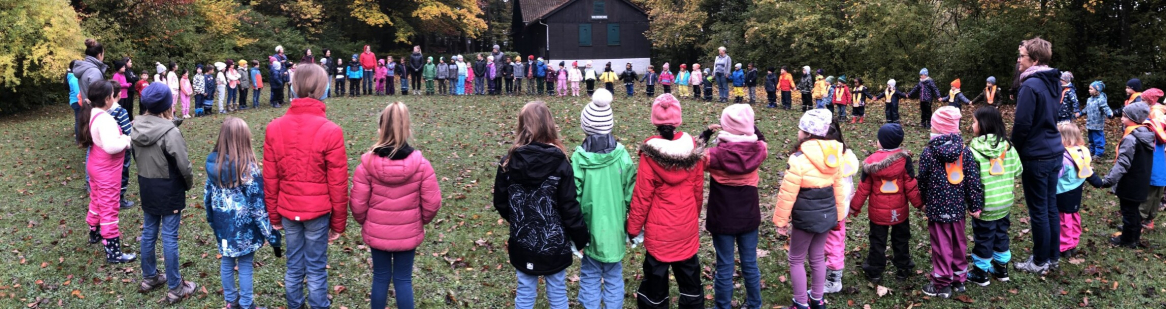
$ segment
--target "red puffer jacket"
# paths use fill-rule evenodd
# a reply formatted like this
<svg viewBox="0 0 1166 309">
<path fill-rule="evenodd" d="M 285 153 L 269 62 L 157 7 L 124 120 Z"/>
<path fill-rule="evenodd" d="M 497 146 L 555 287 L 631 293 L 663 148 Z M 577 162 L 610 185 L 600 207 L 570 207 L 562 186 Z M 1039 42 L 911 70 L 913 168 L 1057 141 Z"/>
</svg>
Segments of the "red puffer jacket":
<svg viewBox="0 0 1166 309">
<path fill-rule="evenodd" d="M 395 252 L 413 250 L 423 241 L 425 234 L 423 226 L 433 220 L 441 205 L 441 192 L 430 162 L 423 157 L 420 151 L 414 151 L 411 147 L 405 146 L 390 157 L 391 148 L 382 147 L 363 155 L 353 177 L 353 185 L 351 197 L 351 208 L 354 219 L 361 224 L 363 241 L 371 247 L 379 250 Z"/>
<path fill-rule="evenodd" d="M 703 202 L 704 169 L 705 165 L 703 158 L 704 148 L 691 136 L 682 132 L 676 132 L 673 140 L 666 140 L 659 136 L 654 136 L 646 140 L 639 150 L 640 156 L 636 182 L 627 222 L 627 233 L 633 237 L 643 231 L 645 235 L 645 248 L 654 258 L 665 263 L 685 260 L 696 254 L 699 248 L 699 216 Z"/>
<path fill-rule="evenodd" d="M 293 99 L 286 115 L 275 119 L 268 124 L 263 149 L 263 169 L 265 201 L 272 224 L 279 224 L 284 217 L 294 221 L 308 221 L 331 213 L 330 223 L 332 232 L 342 233 L 345 229 L 347 220 L 348 188 L 348 167 L 342 128 L 325 118 L 326 105 L 319 100 L 308 98 Z"/>
<path fill-rule="evenodd" d="M 876 224 L 887 226 L 898 224 L 906 220 L 909 214 L 908 201 L 915 206 L 923 205 L 911 161 L 910 153 L 904 150 L 879 150 L 864 160 L 862 170 L 862 179 L 850 204 L 851 216 L 858 215 L 869 196 L 869 219 Z"/>
</svg>

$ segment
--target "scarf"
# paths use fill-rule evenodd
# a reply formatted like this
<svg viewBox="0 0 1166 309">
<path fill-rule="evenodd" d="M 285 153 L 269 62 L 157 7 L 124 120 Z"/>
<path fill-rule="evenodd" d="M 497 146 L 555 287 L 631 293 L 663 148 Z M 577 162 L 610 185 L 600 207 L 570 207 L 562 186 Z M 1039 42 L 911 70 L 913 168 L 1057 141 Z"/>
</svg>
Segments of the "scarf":
<svg viewBox="0 0 1166 309">
<path fill-rule="evenodd" d="M 1025 70 L 1021 75 L 1020 78 L 1022 81 L 1032 74 L 1038 72 L 1052 69 L 1049 66 L 1045 65 L 1034 65 Z"/>
<path fill-rule="evenodd" d="M 731 143 L 746 142 L 744 143 L 754 142 L 758 141 L 758 136 L 754 134 L 745 135 L 741 135 L 733 134 L 729 132 L 723 130 L 718 133 L 717 138 L 719 142 Z"/>
</svg>

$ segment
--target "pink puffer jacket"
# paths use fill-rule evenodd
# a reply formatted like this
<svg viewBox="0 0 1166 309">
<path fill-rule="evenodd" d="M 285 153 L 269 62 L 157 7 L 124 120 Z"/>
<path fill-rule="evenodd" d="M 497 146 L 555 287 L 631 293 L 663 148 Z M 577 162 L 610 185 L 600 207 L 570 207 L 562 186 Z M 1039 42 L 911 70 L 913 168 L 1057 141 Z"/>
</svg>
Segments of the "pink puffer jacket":
<svg viewBox="0 0 1166 309">
<path fill-rule="evenodd" d="M 429 161 L 424 158 L 420 151 L 415 150 L 405 156 L 399 152 L 394 160 L 371 152 L 363 155 L 354 175 L 350 206 L 354 218 L 362 227 L 362 235 L 364 243 L 375 249 L 395 252 L 413 250 L 423 241 L 425 235 L 423 226 L 433 220 L 441 205 L 441 192 L 433 169 Z"/>
</svg>

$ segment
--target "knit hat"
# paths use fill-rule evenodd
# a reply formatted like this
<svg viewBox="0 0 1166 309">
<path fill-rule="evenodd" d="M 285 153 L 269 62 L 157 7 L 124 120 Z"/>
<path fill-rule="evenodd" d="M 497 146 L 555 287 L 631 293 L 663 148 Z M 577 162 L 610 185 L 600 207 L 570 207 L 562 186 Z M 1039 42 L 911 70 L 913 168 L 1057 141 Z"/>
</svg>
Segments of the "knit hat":
<svg viewBox="0 0 1166 309">
<path fill-rule="evenodd" d="M 565 61 L 560 61 L 559 65 L 560 67 L 564 67 L 565 65 Z"/>
<path fill-rule="evenodd" d="M 1138 102 L 1126 106 L 1122 109 L 1122 113 L 1125 117 L 1129 119 L 1135 123 L 1141 123 L 1145 121 L 1149 114 L 1150 110 L 1148 105 L 1144 102 Z"/>
<path fill-rule="evenodd" d="M 720 122 L 722 129 L 729 133 L 736 135 L 754 135 L 754 112 L 751 106 L 747 104 L 734 104 L 725 108 L 721 115 Z"/>
<path fill-rule="evenodd" d="M 385 65 L 385 60 L 383 59 L 379 59 L 378 62 L 379 65 Z"/>
<path fill-rule="evenodd" d="M 496 44 L 494 46 L 493 44 L 493 49 L 500 49 L 500 46 Z"/>
<path fill-rule="evenodd" d="M 825 81 L 830 84 L 833 84 L 835 82 L 836 78 L 833 76 L 829 76 L 825 78 Z"/>
<path fill-rule="evenodd" d="M 845 83 L 846 81 L 846 76 L 844 75 L 842 75 L 837 78 L 837 82 Z"/>
<path fill-rule="evenodd" d="M 353 60 L 357 60 L 359 56 L 358 54 L 353 54 L 352 57 Z"/>
<path fill-rule="evenodd" d="M 528 55 L 528 60 L 534 60 L 534 56 L 532 55 Z"/>
<path fill-rule="evenodd" d="M 222 62 L 215 62 L 214 65 L 216 69 L 220 71 L 225 70 L 226 66 L 226 64 Z"/>
<path fill-rule="evenodd" d="M 246 66 L 248 62 L 245 60 L 239 60 L 238 64 L 241 68 L 242 67 Z"/>
<path fill-rule="evenodd" d="M 572 67 L 578 67 L 578 61 L 573 61 L 572 63 Z"/>
<path fill-rule="evenodd" d="M 1071 72 L 1067 71 L 1063 71 L 1060 76 L 1060 80 L 1067 82 L 1071 82 L 1073 78 L 1073 74 Z"/>
<path fill-rule="evenodd" d="M 887 81 L 887 84 L 888 88 L 895 88 L 897 83 L 894 79 L 891 79 Z"/>
<path fill-rule="evenodd" d="M 119 71 L 120 70 L 125 66 L 125 62 L 121 60 L 115 60 L 113 63 L 113 67 L 115 71 Z"/>
<path fill-rule="evenodd" d="M 927 68 L 922 68 L 919 74 L 920 75 L 928 75 L 929 77 L 929 72 Z"/>
<path fill-rule="evenodd" d="M 822 108 L 814 109 L 805 112 L 799 121 L 798 128 L 801 130 L 816 136 L 822 137 L 828 133 L 833 116 L 829 110 Z"/>
<path fill-rule="evenodd" d="M 141 94 L 140 103 L 152 114 L 160 114 L 170 109 L 173 103 L 173 98 L 169 87 L 165 83 L 158 82 L 152 83 L 143 90 Z"/>
<path fill-rule="evenodd" d="M 961 88 L 961 83 L 960 79 L 957 78 L 951 82 L 951 86 L 954 88 Z"/>
<path fill-rule="evenodd" d="M 1101 80 L 1096 80 L 1090 84 L 1090 87 L 1095 89 L 1098 92 L 1103 92 L 1105 85 Z"/>
<path fill-rule="evenodd" d="M 601 88 L 594 92 L 590 103 L 582 110 L 580 123 L 581 129 L 588 135 L 601 135 L 610 134 L 614 125 L 613 112 L 610 105 L 613 99 L 612 94 L 605 89 Z"/>
<path fill-rule="evenodd" d="M 492 56 L 488 56 L 487 59 L 488 62 L 494 62 L 494 57 Z M 430 58 L 430 62 L 432 60 L 431 56 Z"/>
<path fill-rule="evenodd" d="M 658 126 L 663 125 L 678 126 L 683 123 L 681 106 L 679 101 L 675 97 L 670 94 L 662 94 L 655 98 L 651 110 L 651 120 L 652 124 Z"/>
<path fill-rule="evenodd" d="M 935 111 L 931 119 L 931 125 L 934 131 L 941 134 L 959 134 L 959 124 L 961 116 L 960 110 L 958 108 L 950 106 L 944 106 Z"/>
<path fill-rule="evenodd" d="M 816 75 L 824 75 L 824 73 L 823 69 L 820 68 L 816 70 Z"/>
<path fill-rule="evenodd" d="M 668 64 L 667 62 L 663 64 L 662 69 L 664 71 L 668 71 L 669 69 L 669 62 Z"/>
<path fill-rule="evenodd" d="M 166 72 L 166 67 L 160 63 L 156 62 L 156 70 L 157 74 L 161 74 Z"/>
<path fill-rule="evenodd" d="M 195 66 L 196 70 L 199 69 L 203 69 L 203 65 L 201 64 L 196 64 Z"/>
<path fill-rule="evenodd" d="M 1133 78 L 1128 81 L 1126 85 L 1130 88 L 1134 90 L 1136 92 L 1140 92 L 1142 89 L 1142 82 L 1137 78 Z"/>
<path fill-rule="evenodd" d="M 740 63 L 736 63 L 735 66 L 735 68 L 740 69 L 742 66 L 742 64 Z"/>
<path fill-rule="evenodd" d="M 687 65 L 686 64 L 682 64 L 678 67 L 683 70 L 687 68 Z"/>
<path fill-rule="evenodd" d="M 888 123 L 880 127 L 877 134 L 878 142 L 883 149 L 894 149 L 899 148 L 904 138 L 904 132 L 900 124 L 894 123 Z"/>
<path fill-rule="evenodd" d="M 811 70 L 810 66 L 803 66 L 803 72 L 808 74 Z"/>
<path fill-rule="evenodd" d="M 593 61 L 589 60 L 586 62 L 586 66 L 590 67 L 591 66 L 593 65 Z"/>
<path fill-rule="evenodd" d="M 987 83 L 989 83 L 995 85 L 996 83 L 996 78 L 993 76 L 989 76 L 987 79 Z"/>
<path fill-rule="evenodd" d="M 539 57 L 538 56 L 537 61 L 542 62 L 545 60 L 541 57 Z"/>
<path fill-rule="evenodd" d="M 272 68 L 274 68 L 275 70 L 279 70 L 283 67 L 282 66 L 280 62 L 272 62 Z"/>
<path fill-rule="evenodd" d="M 1163 95 L 1163 90 L 1156 88 L 1151 88 L 1141 93 L 1141 98 L 1149 104 L 1158 104 L 1160 99 Z"/>
</svg>

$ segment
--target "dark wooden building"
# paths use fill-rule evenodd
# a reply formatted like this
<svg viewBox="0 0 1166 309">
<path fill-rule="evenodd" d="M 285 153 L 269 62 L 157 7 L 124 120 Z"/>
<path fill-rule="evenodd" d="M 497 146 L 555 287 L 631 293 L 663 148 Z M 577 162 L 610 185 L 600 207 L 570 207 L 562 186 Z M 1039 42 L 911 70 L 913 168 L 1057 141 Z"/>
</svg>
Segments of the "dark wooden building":
<svg viewBox="0 0 1166 309">
<path fill-rule="evenodd" d="M 651 45 L 645 34 L 650 24 L 646 11 L 627 0 L 514 0 L 512 34 L 515 47 L 520 54 L 544 58 L 557 65 L 559 61 L 580 61 L 580 68 L 586 60 L 594 60 L 594 66 L 601 69 L 604 63 L 610 61 L 617 70 L 622 70 L 625 63 L 632 62 L 636 71 L 645 71 L 649 62 Z"/>
</svg>

